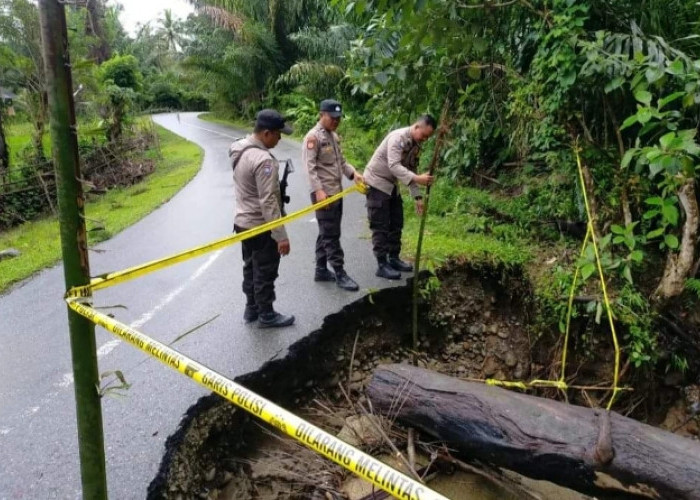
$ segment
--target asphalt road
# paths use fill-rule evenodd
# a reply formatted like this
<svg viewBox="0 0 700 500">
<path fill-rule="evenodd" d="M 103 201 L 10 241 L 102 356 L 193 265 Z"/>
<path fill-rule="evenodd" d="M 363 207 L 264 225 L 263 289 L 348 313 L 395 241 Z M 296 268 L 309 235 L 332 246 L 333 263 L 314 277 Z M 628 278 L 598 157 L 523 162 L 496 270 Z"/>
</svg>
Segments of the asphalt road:
<svg viewBox="0 0 700 500">
<path fill-rule="evenodd" d="M 331 283 L 313 283 L 313 250 L 318 228 L 313 215 L 288 225 L 292 252 L 282 260 L 277 287 L 277 310 L 297 315 L 295 326 L 279 330 L 261 330 L 243 323 L 242 265 L 239 247 L 234 246 L 97 293 L 95 305 L 127 307 L 111 309 L 117 318 L 168 344 L 181 334 L 205 322 L 212 321 L 174 344 L 176 349 L 231 378 L 256 369 L 267 360 L 284 355 L 289 345 L 319 327 L 326 315 L 361 297 L 367 290 L 395 284 L 376 278 L 362 195 L 354 193 L 346 197 L 342 239 L 349 273 L 361 286 L 360 292 L 344 292 Z M 81 497 L 71 366 L 62 270 L 58 265 L 22 283 L 0 298 L 0 499 L 72 499 Z M 125 398 L 106 397 L 103 404 L 109 493 L 112 499 L 143 499 L 160 461 L 166 437 L 173 432 L 186 409 L 208 391 L 99 329 L 97 339 L 100 371 L 121 370 L 132 385 Z M 189 248 L 231 233 L 234 205 L 232 178 L 226 150 L 233 138 L 245 133 L 196 119 L 196 112 L 154 116 L 156 122 L 201 146 L 205 152 L 203 166 L 195 178 L 171 200 L 138 223 L 97 247 L 100 252 L 90 252 L 92 274 L 117 270 Z M 284 138 L 274 152 L 278 159 L 292 158 L 297 168 L 290 181 L 290 212 L 309 204 L 306 180 L 300 168 L 300 144 Z"/>
</svg>

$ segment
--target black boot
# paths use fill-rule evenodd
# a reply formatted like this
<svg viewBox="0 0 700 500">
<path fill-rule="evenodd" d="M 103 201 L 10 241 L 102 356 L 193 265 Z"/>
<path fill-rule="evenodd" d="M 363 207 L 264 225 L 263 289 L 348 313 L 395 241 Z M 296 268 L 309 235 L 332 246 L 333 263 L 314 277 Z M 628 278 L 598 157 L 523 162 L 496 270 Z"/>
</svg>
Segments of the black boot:
<svg viewBox="0 0 700 500">
<path fill-rule="evenodd" d="M 292 315 L 284 315 L 274 311 L 271 312 L 263 313 L 259 313 L 258 324 L 260 328 L 269 328 L 284 327 L 292 325 L 296 318 Z"/>
<path fill-rule="evenodd" d="M 387 261 L 386 257 L 382 258 L 378 258 L 378 268 L 376 272 L 376 276 L 391 280 L 397 280 L 401 278 L 400 272 L 392 268 Z"/>
<path fill-rule="evenodd" d="M 409 272 L 413 271 L 413 266 L 410 264 L 400 259 L 398 255 L 394 256 L 390 256 L 388 260 L 389 265 L 394 269 L 401 272 Z"/>
<path fill-rule="evenodd" d="M 344 270 L 340 269 L 335 271 L 335 277 L 337 285 L 339 288 L 350 291 L 355 291 L 359 290 L 359 285 L 351 278 L 347 274 Z"/>
<path fill-rule="evenodd" d="M 314 278 L 314 281 L 319 282 L 325 282 L 336 281 L 336 277 L 335 274 L 326 268 L 316 267 Z"/>
<path fill-rule="evenodd" d="M 257 305 L 253 304 L 247 304 L 245 308 L 244 315 L 244 319 L 245 323 L 251 323 L 257 320 L 259 315 L 258 309 Z"/>
</svg>

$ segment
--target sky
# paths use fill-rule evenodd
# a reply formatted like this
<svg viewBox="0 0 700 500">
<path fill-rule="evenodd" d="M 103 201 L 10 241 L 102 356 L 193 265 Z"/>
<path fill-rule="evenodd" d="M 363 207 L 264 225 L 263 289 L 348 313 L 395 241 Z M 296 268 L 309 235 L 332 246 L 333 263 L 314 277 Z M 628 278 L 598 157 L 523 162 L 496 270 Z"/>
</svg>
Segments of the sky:
<svg viewBox="0 0 700 500">
<path fill-rule="evenodd" d="M 194 12 L 194 8 L 190 3 L 185 0 L 112 0 L 110 4 L 121 3 L 124 8 L 120 15 L 120 19 L 125 30 L 128 34 L 133 35 L 135 32 L 136 23 L 140 23 L 144 24 L 149 21 L 154 25 L 156 20 L 162 17 L 162 11 L 168 8 L 173 12 L 174 17 L 182 19 L 186 18 L 188 14 Z"/>
</svg>

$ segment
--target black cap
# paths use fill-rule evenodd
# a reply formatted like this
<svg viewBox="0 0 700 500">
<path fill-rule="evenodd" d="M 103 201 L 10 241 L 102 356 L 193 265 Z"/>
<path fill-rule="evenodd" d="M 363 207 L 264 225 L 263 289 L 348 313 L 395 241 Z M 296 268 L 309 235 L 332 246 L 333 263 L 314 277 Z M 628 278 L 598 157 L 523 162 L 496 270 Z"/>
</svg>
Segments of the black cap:
<svg viewBox="0 0 700 500">
<path fill-rule="evenodd" d="M 342 113 L 342 108 L 341 104 L 337 101 L 332 99 L 327 99 L 320 102 L 320 112 L 327 112 L 332 118 L 337 118 L 341 117 Z"/>
<path fill-rule="evenodd" d="M 278 130 L 285 134 L 291 134 L 293 131 L 292 127 L 285 123 L 285 118 L 277 111 L 273 109 L 263 109 L 257 113 L 255 124 L 256 128 L 270 130 Z"/>
</svg>

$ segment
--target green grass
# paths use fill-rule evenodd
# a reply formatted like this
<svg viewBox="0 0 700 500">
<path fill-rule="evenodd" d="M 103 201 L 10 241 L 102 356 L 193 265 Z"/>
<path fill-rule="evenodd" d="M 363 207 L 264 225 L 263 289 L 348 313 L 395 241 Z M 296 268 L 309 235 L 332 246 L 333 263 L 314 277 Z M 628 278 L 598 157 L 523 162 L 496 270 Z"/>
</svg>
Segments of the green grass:
<svg viewBox="0 0 700 500">
<path fill-rule="evenodd" d="M 166 202 L 190 180 L 198 172 L 204 154 L 199 147 L 160 127 L 157 127 L 160 144 L 160 158 L 154 150 L 146 154 L 156 160 L 156 170 L 141 183 L 130 187 L 113 189 L 103 196 L 88 201 L 86 205 L 86 213 L 89 243 L 93 244 L 111 237 L 139 220 L 159 206 Z M 0 261 L 0 292 L 6 290 L 11 284 L 28 277 L 40 270 L 57 262 L 61 254 L 58 223 L 56 217 L 47 217 L 40 220 L 23 224 L 0 235 L 0 249 L 17 248 L 22 254 L 19 258 Z"/>
<path fill-rule="evenodd" d="M 532 249 L 528 243 L 513 234 L 517 231 L 512 226 L 504 225 L 495 226 L 487 233 L 477 227 L 470 226 L 468 215 L 445 217 L 429 215 L 426 224 L 422 253 L 426 258 L 437 261 L 453 258 L 465 259 L 475 265 L 489 264 L 493 266 L 520 267 L 528 263 L 532 258 Z M 411 257 L 415 255 L 418 240 L 419 218 L 406 210 L 406 220 L 403 236 L 403 254 Z"/>
<path fill-rule="evenodd" d="M 21 155 L 24 150 L 32 147 L 32 141 L 33 127 L 29 122 L 12 124 L 6 128 L 6 139 L 10 155 L 10 164 L 13 165 L 21 158 Z M 46 133 L 43 138 L 42 142 L 45 156 L 51 155 L 50 135 Z"/>
<path fill-rule="evenodd" d="M 203 113 L 196 116 L 201 120 L 228 126 L 239 129 L 250 130 L 253 126 L 253 122 L 242 119 L 235 119 L 222 117 L 210 112 L 211 113 Z"/>
</svg>

